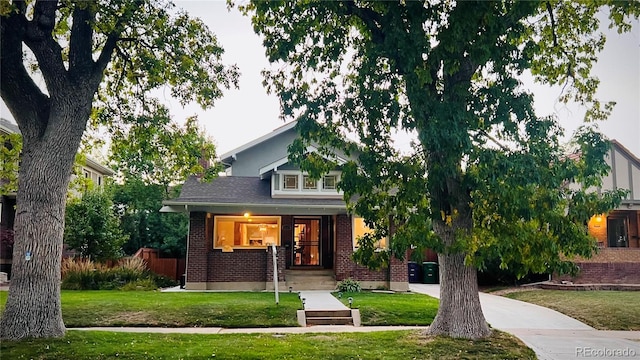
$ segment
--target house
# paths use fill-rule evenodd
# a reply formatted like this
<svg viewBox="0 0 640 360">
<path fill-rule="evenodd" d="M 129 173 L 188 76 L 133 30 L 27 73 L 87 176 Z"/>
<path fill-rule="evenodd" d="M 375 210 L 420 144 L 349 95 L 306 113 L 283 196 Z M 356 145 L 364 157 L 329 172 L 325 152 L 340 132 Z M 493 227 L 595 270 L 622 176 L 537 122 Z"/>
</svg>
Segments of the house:
<svg viewBox="0 0 640 360">
<path fill-rule="evenodd" d="M 369 230 L 358 215 L 349 214 L 341 192 L 337 187 L 341 174 L 339 166 L 316 181 L 289 162 L 287 149 L 297 136 L 294 121 L 223 155 L 219 158 L 226 168 L 226 176 L 221 176 L 209 182 L 203 182 L 193 177 L 186 181 L 178 198 L 164 202 L 162 212 L 188 212 L 190 220 L 186 264 L 186 289 L 203 290 L 270 290 L 274 288 L 274 264 L 272 252 L 275 246 L 278 285 L 280 289 L 302 290 L 311 289 L 334 289 L 337 281 L 350 278 L 360 281 L 363 288 L 383 288 L 401 291 L 408 290 L 407 262 L 393 259 L 389 267 L 378 271 L 370 270 L 354 263 L 350 258 L 357 246 L 357 238 Z M 337 150 L 333 161 L 341 165 L 349 159 Z M 382 248 L 388 245 L 384 238 L 379 244 Z M 311 146 L 308 151 L 316 150 Z"/>
<path fill-rule="evenodd" d="M 0 195 L 0 272 L 5 272 L 10 273 L 10 269 L 12 260 L 13 227 L 14 223 L 16 200 L 16 192 L 9 191 Z M 114 171 L 101 164 L 96 160 L 87 156 L 84 166 L 82 164 L 81 173 L 85 178 L 91 180 L 95 187 L 104 187 L 104 178 L 114 175 Z M 0 118 L 0 135 L 19 134 L 20 131 L 17 125 L 6 119 Z M 4 147 L 11 147 L 11 143 L 4 143 Z M 72 193 L 79 195 L 74 189 Z M 0 179 L 1 183 L 7 179 Z M 5 164 L 0 164 L 1 167 Z"/>
<path fill-rule="evenodd" d="M 578 259 L 576 263 L 580 269 L 579 274 L 575 277 L 553 275 L 553 280 L 562 281 L 571 281 L 575 283 L 616 284 L 640 284 L 640 159 L 614 139 L 611 143 L 611 149 L 607 158 L 607 162 L 611 169 L 610 173 L 603 179 L 602 188 L 597 191 L 619 189 L 629 190 L 629 194 L 618 207 L 607 214 L 598 214 L 592 217 L 588 223 L 588 232 L 598 240 L 599 252 L 589 259 Z"/>
</svg>

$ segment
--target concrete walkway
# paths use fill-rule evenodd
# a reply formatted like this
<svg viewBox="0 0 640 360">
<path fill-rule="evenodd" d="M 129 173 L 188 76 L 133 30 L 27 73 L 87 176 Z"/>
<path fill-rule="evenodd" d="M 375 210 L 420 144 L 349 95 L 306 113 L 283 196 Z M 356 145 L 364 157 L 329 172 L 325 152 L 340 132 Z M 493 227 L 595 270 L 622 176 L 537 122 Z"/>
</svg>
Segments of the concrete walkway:
<svg viewBox="0 0 640 360">
<path fill-rule="evenodd" d="M 487 322 L 494 328 L 513 334 L 534 350 L 540 360 L 560 360 L 589 358 L 618 359 L 640 358 L 640 331 L 627 332 L 623 331 L 598 331 L 581 322 L 553 310 L 536 305 L 499 296 L 480 293 L 480 302 Z M 410 284 L 411 291 L 425 294 L 439 298 L 439 286 L 428 284 Z"/>
<path fill-rule="evenodd" d="M 304 306 L 304 310 L 348 310 L 350 309 L 340 301 L 333 296 L 330 291 L 300 291 L 299 294 L 301 299 L 305 299 Z"/>
</svg>

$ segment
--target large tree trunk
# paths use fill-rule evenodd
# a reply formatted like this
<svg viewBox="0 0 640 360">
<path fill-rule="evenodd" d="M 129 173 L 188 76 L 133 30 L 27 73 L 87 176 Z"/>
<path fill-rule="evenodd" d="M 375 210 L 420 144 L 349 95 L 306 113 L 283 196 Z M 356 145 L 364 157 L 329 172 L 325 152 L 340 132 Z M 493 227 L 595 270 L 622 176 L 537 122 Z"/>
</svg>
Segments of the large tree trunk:
<svg viewBox="0 0 640 360">
<path fill-rule="evenodd" d="M 440 301 L 437 315 L 426 333 L 433 335 L 445 335 L 458 338 L 476 339 L 489 336 L 491 332 L 486 322 L 480 305 L 477 282 L 477 271 L 475 267 L 466 266 L 464 262 L 465 253 L 446 253 L 438 255 L 440 270 Z M 456 233 L 464 232 L 469 233 L 471 226 L 471 220 L 470 215 L 466 216 L 460 215 L 459 218 L 453 220 L 451 224 L 438 221 L 434 222 L 434 230 L 448 247 L 454 244 Z"/>
<path fill-rule="evenodd" d="M 48 125 L 42 132 L 23 130 L 23 150 L 19 173 L 15 226 L 15 241 L 13 253 L 12 276 L 7 303 L 0 322 L 0 338 L 14 340 L 26 338 L 53 337 L 63 336 L 65 332 L 61 310 L 60 291 L 61 275 L 60 270 L 63 241 L 66 197 L 71 171 L 79 144 L 91 107 L 91 102 L 86 100 L 82 101 L 77 94 L 68 94 L 75 104 L 62 104 L 62 109 L 52 109 L 52 116 L 46 121 Z M 22 122 L 35 124 L 34 119 Z"/>
</svg>

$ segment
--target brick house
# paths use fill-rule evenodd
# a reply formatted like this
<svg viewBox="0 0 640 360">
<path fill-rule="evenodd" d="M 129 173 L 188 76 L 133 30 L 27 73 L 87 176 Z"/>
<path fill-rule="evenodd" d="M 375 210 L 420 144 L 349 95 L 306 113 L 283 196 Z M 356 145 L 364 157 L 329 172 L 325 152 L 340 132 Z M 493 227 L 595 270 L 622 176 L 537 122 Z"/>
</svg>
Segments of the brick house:
<svg viewBox="0 0 640 360">
<path fill-rule="evenodd" d="M 279 288 L 296 290 L 317 289 L 334 289 L 337 281 L 350 278 L 360 281 L 363 288 L 384 288 L 401 291 L 408 290 L 407 262 L 393 259 L 389 268 L 373 271 L 356 264 L 350 258 L 357 246 L 357 238 L 369 230 L 361 218 L 348 213 L 342 192 L 337 189 L 341 174 L 339 166 L 316 182 L 288 161 L 287 148 L 298 135 L 293 121 L 264 136 L 222 155 L 220 160 L 226 168 L 226 176 L 221 176 L 210 182 L 202 182 L 193 176 L 185 182 L 178 198 L 164 202 L 162 212 L 188 212 L 190 220 L 186 263 L 186 288 L 220 290 L 261 290 L 274 289 L 273 248 L 270 244 L 275 244 Z M 336 151 L 334 159 L 339 164 L 346 162 L 348 157 Z M 386 238 L 379 242 L 380 248 L 388 246 Z M 308 151 L 316 150 L 311 146 Z"/>
<path fill-rule="evenodd" d="M 567 280 L 575 283 L 640 284 L 640 159 L 618 142 L 613 139 L 607 161 L 611 169 L 609 175 L 603 179 L 602 188 L 597 190 L 625 189 L 629 191 L 627 198 L 623 199 L 620 206 L 607 214 L 599 214 L 592 217 L 588 224 L 588 230 L 598 241 L 599 252 L 589 259 L 580 259 L 576 261 L 581 270 L 576 277 L 554 275 L 554 280 Z"/>
</svg>

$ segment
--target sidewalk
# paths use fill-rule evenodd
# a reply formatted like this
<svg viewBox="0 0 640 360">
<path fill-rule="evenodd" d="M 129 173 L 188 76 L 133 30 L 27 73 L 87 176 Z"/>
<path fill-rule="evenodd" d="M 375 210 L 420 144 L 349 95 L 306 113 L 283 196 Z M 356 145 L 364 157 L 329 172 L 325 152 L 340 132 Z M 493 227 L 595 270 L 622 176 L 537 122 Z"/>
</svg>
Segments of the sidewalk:
<svg viewBox="0 0 640 360">
<path fill-rule="evenodd" d="M 591 358 L 614 359 L 640 358 L 640 331 L 602 331 L 596 330 L 585 324 L 556 311 L 536 305 L 499 296 L 480 293 L 480 302 L 487 322 L 494 328 L 513 334 L 534 350 L 540 360 L 561 360 Z M 439 285 L 421 284 L 410 284 L 411 291 L 425 294 L 439 298 Z"/>
</svg>

